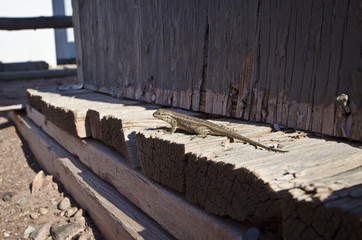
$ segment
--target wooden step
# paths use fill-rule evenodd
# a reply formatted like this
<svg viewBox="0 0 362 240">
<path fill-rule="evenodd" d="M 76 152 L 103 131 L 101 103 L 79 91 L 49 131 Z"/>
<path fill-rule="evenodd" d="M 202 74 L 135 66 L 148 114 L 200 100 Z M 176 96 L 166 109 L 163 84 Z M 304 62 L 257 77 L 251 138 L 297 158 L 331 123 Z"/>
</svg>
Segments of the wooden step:
<svg viewBox="0 0 362 240">
<path fill-rule="evenodd" d="M 187 202 L 184 197 L 159 185 L 145 176 L 138 170 L 133 169 L 129 167 L 122 155 L 98 141 L 91 139 L 81 139 L 61 129 L 47 119 L 35 109 L 28 106 L 28 117 L 72 154 L 78 157 L 80 161 L 90 169 L 97 175 L 114 186 L 119 192 L 157 222 L 165 229 L 178 239 L 240 239 L 240 236 L 244 236 L 248 229 L 246 226 L 232 223 L 216 216 L 207 213 L 202 209 Z M 268 233 L 262 233 L 260 239 L 272 239 L 276 237 Z"/>
<path fill-rule="evenodd" d="M 159 120 L 155 120 L 152 113 L 160 107 L 150 104 L 141 104 L 135 101 L 122 100 L 116 99 L 104 94 L 97 93 L 84 89 L 68 91 L 61 91 L 55 88 L 48 88 L 46 89 L 28 89 L 27 91 L 29 104 L 40 112 L 50 121 L 54 123 L 63 130 L 81 138 L 90 137 L 97 139 L 114 148 L 122 154 L 132 168 L 136 168 L 140 166 L 137 155 L 137 151 L 135 135 L 138 131 L 152 127 L 164 127 L 168 125 L 164 122 Z"/>
<path fill-rule="evenodd" d="M 113 188 L 107 184 L 90 171 L 71 154 L 64 149 L 24 115 L 12 112 L 11 117 L 16 124 L 17 128 L 28 143 L 31 149 L 41 166 L 49 173 L 53 175 L 60 180 L 66 189 L 74 198 L 90 215 L 104 236 L 108 239 L 173 239 L 173 237 L 159 226 L 156 222 L 147 216 Z"/>
<path fill-rule="evenodd" d="M 318 137 L 300 132 L 289 133 L 279 132 L 272 132 L 269 126 L 246 123 L 238 121 L 213 120 L 214 123 L 223 124 L 234 129 L 240 134 L 266 145 L 281 144 L 288 153 L 277 153 L 255 148 L 251 145 L 240 142 L 230 143 L 226 137 L 209 136 L 205 139 L 199 138 L 192 140 L 192 135 L 179 131 L 173 134 L 166 134 L 158 129 L 149 129 L 141 131 L 136 136 L 140 160 L 144 173 L 151 178 L 180 192 L 185 192 L 186 198 L 189 202 L 199 205 L 211 213 L 222 216 L 227 216 L 242 222 L 250 222 L 258 226 L 267 227 L 283 234 L 286 239 L 296 239 L 304 234 L 311 239 L 321 236 L 336 236 L 342 232 L 350 236 L 358 236 L 356 232 L 361 232 L 362 201 L 362 144 L 338 139 Z M 327 219 L 332 216 L 336 224 L 331 225 Z"/>
<path fill-rule="evenodd" d="M 122 153 L 131 168 L 126 165 L 118 166 L 112 155 L 104 155 L 104 149 L 91 140 L 79 141 L 79 136 L 69 134 L 59 128 L 61 118 L 50 119 L 29 108 L 28 114 L 33 120 L 86 165 L 113 185 L 132 202 L 162 225 L 165 229 L 169 229 L 179 214 L 186 214 L 185 209 L 192 205 L 183 206 L 167 205 L 167 201 L 179 201 L 158 190 L 160 186 L 146 178 L 142 174 L 184 195 L 188 202 L 200 206 L 210 213 L 231 218 L 237 221 L 271 229 L 289 239 L 298 237 L 335 236 L 344 232 L 353 236 L 361 230 L 361 201 L 362 149 L 360 144 L 332 138 L 317 137 L 313 134 L 306 134 L 302 132 L 272 132 L 269 126 L 244 122 L 228 119 L 214 119 L 213 122 L 226 125 L 241 134 L 265 145 L 279 145 L 290 152 L 283 154 L 262 150 L 241 142 L 231 142 L 225 137 L 210 136 L 204 139 L 199 138 L 191 140 L 194 135 L 181 131 L 171 134 L 165 134 L 168 124 L 151 116 L 156 107 L 135 102 L 131 104 L 119 104 L 121 100 L 104 100 L 102 104 L 90 99 L 105 98 L 88 93 L 74 98 L 83 98 L 84 103 L 78 109 L 76 104 L 71 108 L 65 105 L 63 112 L 73 115 L 82 108 L 83 124 L 87 122 L 92 136 L 99 139 Z M 148 197 L 131 194 L 135 186 L 121 185 L 129 182 L 138 173 L 137 186 L 147 180 L 148 187 L 141 191 L 157 200 L 156 205 L 160 210 L 164 205 L 171 209 L 177 209 L 171 220 L 144 204 Z M 33 95 L 32 99 L 49 94 L 55 99 L 66 97 L 66 94 L 51 93 L 44 91 Z M 46 109 L 57 108 L 62 105 L 55 101 L 43 101 Z M 129 178 L 117 176 L 120 169 L 126 169 Z M 193 226 L 184 226 L 179 221 L 176 225 L 185 230 Z M 337 224 L 328 226 L 330 215 Z M 188 230 L 187 236 L 195 236 L 193 230 Z M 143 173 L 132 169 L 140 165 Z M 97 161 L 87 160 L 94 155 Z M 177 231 L 174 236 L 186 235 Z M 117 101 L 113 106 L 110 101 Z M 31 102 L 32 106 L 40 107 Z M 169 199 L 164 203 L 163 198 Z M 186 217 L 179 220 L 183 222 Z"/>
</svg>

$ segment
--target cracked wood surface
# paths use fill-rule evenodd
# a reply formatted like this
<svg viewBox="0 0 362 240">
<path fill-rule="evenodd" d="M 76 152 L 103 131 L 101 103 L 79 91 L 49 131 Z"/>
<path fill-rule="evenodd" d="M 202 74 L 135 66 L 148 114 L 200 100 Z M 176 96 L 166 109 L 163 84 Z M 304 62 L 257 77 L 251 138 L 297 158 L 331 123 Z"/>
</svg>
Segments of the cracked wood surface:
<svg viewBox="0 0 362 240">
<path fill-rule="evenodd" d="M 326 237 L 344 235 L 353 238 L 362 226 L 359 219 L 362 215 L 361 194 L 362 181 L 360 177 L 362 173 L 362 146 L 358 143 L 323 137 L 317 137 L 313 134 L 306 134 L 302 132 L 289 133 L 277 132 L 270 132 L 270 128 L 262 125 L 258 126 L 236 122 L 220 121 L 212 120 L 218 123 L 225 124 L 244 136 L 257 140 L 264 144 L 281 144 L 291 152 L 283 154 L 268 152 L 239 142 L 229 143 L 225 137 L 208 136 L 207 138 L 191 140 L 192 135 L 178 130 L 174 135 L 166 134 L 159 130 L 151 130 L 141 131 L 137 136 L 137 140 L 140 160 L 145 174 L 153 179 L 178 191 L 185 193 L 187 200 L 204 208 L 211 213 L 223 216 L 227 216 L 242 222 L 251 222 L 258 226 L 270 228 L 289 239 L 314 237 L 319 236 Z M 329 227 L 328 216 L 332 216 L 338 224 Z M 300 230 L 294 232 L 295 227 Z M 315 217 L 317 213 L 319 218 Z"/>
</svg>

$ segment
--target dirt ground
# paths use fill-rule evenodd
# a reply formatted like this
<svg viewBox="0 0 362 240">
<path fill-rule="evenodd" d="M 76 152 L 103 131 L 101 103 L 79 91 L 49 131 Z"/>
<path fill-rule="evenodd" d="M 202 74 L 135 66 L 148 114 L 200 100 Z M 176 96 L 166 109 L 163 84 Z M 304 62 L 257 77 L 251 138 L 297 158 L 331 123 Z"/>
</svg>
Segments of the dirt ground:
<svg viewBox="0 0 362 240">
<path fill-rule="evenodd" d="M 80 209 L 76 202 L 67 194 L 62 185 L 50 176 L 45 177 L 38 192 L 32 194 L 32 183 L 35 176 L 41 169 L 26 143 L 17 131 L 13 123 L 8 118 L 6 113 L 0 113 L 0 239 L 31 239 L 36 238 L 28 232 L 39 230 L 44 225 L 59 226 L 76 222 L 83 226 L 79 233 L 73 239 L 104 239 L 86 212 Z M 60 210 L 60 203 L 65 197 L 69 198 L 71 203 L 67 211 L 66 209 Z M 51 237 L 49 227 L 45 239 L 56 239 Z M 70 208 L 78 212 L 74 215 L 70 213 Z"/>
</svg>

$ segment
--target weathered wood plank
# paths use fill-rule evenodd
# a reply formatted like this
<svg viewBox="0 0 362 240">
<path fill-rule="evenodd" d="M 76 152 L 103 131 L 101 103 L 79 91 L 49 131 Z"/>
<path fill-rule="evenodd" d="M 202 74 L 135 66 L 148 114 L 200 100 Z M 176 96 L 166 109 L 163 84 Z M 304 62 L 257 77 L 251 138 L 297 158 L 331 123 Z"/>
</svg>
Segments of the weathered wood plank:
<svg viewBox="0 0 362 240">
<path fill-rule="evenodd" d="M 0 106 L 0 112 L 3 112 L 12 111 L 25 109 L 26 104 L 25 106 L 25 104 L 19 104 L 15 105 L 5 106 Z"/>
<path fill-rule="evenodd" d="M 360 54 L 362 31 L 359 15 L 360 7 L 356 1 L 330 0 L 323 2 L 307 1 L 303 3 L 285 0 L 279 0 L 275 2 L 246 0 L 242 2 L 208 1 L 203 0 L 191 2 L 172 2 L 160 0 L 151 3 L 126 0 L 119 1 L 115 0 L 100 4 L 99 0 L 91 0 L 78 9 L 81 20 L 80 34 L 83 39 L 82 45 L 84 57 L 85 87 L 110 94 L 148 102 L 240 118 L 245 120 L 260 121 L 268 123 L 278 123 L 287 127 L 312 131 L 362 141 L 361 88 L 359 84 L 361 59 Z M 353 109 L 349 115 L 336 109 L 335 98 L 343 93 L 349 96 L 349 107 Z"/>
<path fill-rule="evenodd" d="M 155 105 L 140 105 L 138 106 L 124 106 L 113 109 L 90 109 L 87 114 L 89 120 L 93 138 L 99 139 L 100 140 L 109 146 L 113 147 L 125 157 L 128 163 L 132 168 L 136 168 L 140 166 L 137 154 L 137 149 L 135 135 L 139 130 L 149 128 L 154 121 L 152 114 L 157 108 Z M 156 126 L 166 126 L 160 120 Z"/>
<path fill-rule="evenodd" d="M 23 80 L 42 78 L 58 78 L 72 76 L 76 76 L 77 72 L 77 70 L 72 68 L 63 69 L 45 70 L 24 71 L 12 72 L 0 72 L 0 81 L 7 81 L 18 80 L 25 79 Z"/>
<path fill-rule="evenodd" d="M 48 134 L 56 140 L 61 145 L 71 153 L 77 156 L 81 162 L 91 169 L 94 173 L 113 185 L 118 191 L 143 211 L 158 222 L 164 228 L 177 238 L 182 239 L 238 239 L 245 234 L 247 229 L 241 225 L 236 226 L 221 219 L 206 213 L 202 210 L 188 203 L 179 195 L 165 189 L 146 177 L 138 171 L 131 169 L 125 162 L 124 158 L 118 153 L 98 142 L 90 139 L 82 140 L 62 130 L 51 122 L 47 121 L 45 117 L 34 109 L 28 112 L 30 118 Z M 273 238 L 272 235 L 263 235 L 259 236 L 263 239 Z"/>
<path fill-rule="evenodd" d="M 177 132 L 173 135 L 166 135 L 156 130 L 141 131 L 137 136 L 140 161 L 147 162 L 143 166 L 146 172 L 152 172 L 151 178 L 186 194 L 186 199 L 192 203 L 202 206 L 208 212 L 222 216 L 226 215 L 238 221 L 248 222 L 273 229 L 278 232 L 285 228 L 282 224 L 283 210 L 282 203 L 285 199 L 290 200 L 286 195 L 291 188 L 292 200 L 295 196 L 292 193 L 294 189 L 305 189 L 304 196 L 307 200 L 313 195 L 312 199 L 319 201 L 324 212 L 329 212 L 326 197 L 333 196 L 335 191 L 341 190 L 341 186 L 346 189 L 361 185 L 361 179 L 355 177 L 340 179 L 339 175 L 346 175 L 350 172 L 357 172 L 362 175 L 362 144 L 339 141 L 332 139 L 309 137 L 302 133 L 285 134 L 281 133 L 265 133 L 266 127 L 257 127 L 249 125 L 248 130 L 240 128 L 240 124 L 232 123 L 231 126 L 244 136 L 248 136 L 247 132 L 260 132 L 257 137 L 264 144 L 282 144 L 289 153 L 281 154 L 265 151 L 240 143 L 227 143 L 226 138 L 212 136 L 205 139 L 197 139 L 190 141 L 191 136 Z M 334 206 L 342 212 L 338 221 L 344 221 L 344 204 Z M 361 212 L 351 210 L 348 214 L 354 215 L 357 220 Z M 312 202 L 309 208 L 302 210 L 309 212 L 313 215 L 314 203 Z M 293 200 L 299 209 L 303 204 Z M 308 221 L 312 224 L 313 220 L 309 217 Z M 307 190 L 312 188 L 313 194 Z M 360 226 L 358 221 L 353 223 Z M 358 207 L 362 206 L 357 202 Z M 329 179 L 328 183 L 324 179 Z M 329 184 L 338 182 L 339 184 Z"/>
<path fill-rule="evenodd" d="M 4 63 L 0 63 L 0 72 L 9 72 L 26 71 L 45 70 L 49 69 L 49 65 L 47 62 L 43 61 L 30 61 L 26 62 L 22 62 Z"/>
<path fill-rule="evenodd" d="M 105 183 L 90 171 L 74 157 L 64 149 L 27 118 L 12 112 L 12 118 L 23 137 L 27 140 L 32 151 L 41 165 L 51 174 L 57 177 L 62 183 L 67 190 L 75 199 L 90 215 L 95 222 L 102 233 L 108 239 L 174 239 L 153 220 L 148 217 L 114 189 Z"/>
<path fill-rule="evenodd" d="M 73 11 L 72 20 L 74 23 L 74 35 L 75 51 L 76 59 L 77 71 L 77 75 L 78 83 L 82 85 L 83 85 L 84 80 L 83 67 L 84 69 L 83 62 L 82 41 L 82 36 L 80 27 L 81 27 L 80 11 L 79 0 L 72 0 L 72 7 Z"/>
<path fill-rule="evenodd" d="M 88 119 L 86 117 L 89 109 L 104 108 L 115 108 L 124 106 L 126 104 L 131 104 L 131 101 L 122 101 L 103 94 L 95 93 L 88 90 L 80 89 L 82 90 L 61 91 L 54 89 L 37 90 L 33 89 L 28 89 L 27 91 L 29 104 L 37 109 L 47 117 L 51 121 L 57 123 L 60 128 L 82 138 L 91 136 L 91 131 Z"/>
<path fill-rule="evenodd" d="M 77 80 L 75 76 L 71 76 L 67 77 L 60 78 L 40 79 L 29 79 L 25 81 L 23 80 L 0 81 L 0 106 L 7 106 L 21 104 L 25 105 L 27 101 L 26 98 L 26 89 L 31 88 L 41 88 L 53 86 L 53 88 L 57 86 L 65 85 L 69 85 L 76 84 Z"/>
</svg>

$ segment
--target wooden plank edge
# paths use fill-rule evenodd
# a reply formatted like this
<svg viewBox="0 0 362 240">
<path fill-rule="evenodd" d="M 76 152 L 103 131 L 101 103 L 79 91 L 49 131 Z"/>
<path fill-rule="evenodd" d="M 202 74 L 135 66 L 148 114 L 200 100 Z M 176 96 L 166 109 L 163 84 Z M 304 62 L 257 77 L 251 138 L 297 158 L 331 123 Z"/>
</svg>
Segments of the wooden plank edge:
<svg viewBox="0 0 362 240">
<path fill-rule="evenodd" d="M 74 198 L 90 215 L 104 236 L 108 239 L 173 239 L 173 237 L 121 195 L 113 188 L 108 185 L 95 175 L 58 144 L 25 116 L 12 112 L 9 115 L 14 122 L 17 128 L 28 143 L 32 151 L 40 164 L 45 170 L 59 179 L 67 190 Z"/>
<path fill-rule="evenodd" d="M 56 126 L 35 109 L 28 106 L 28 117 L 52 137 L 61 145 L 71 153 L 78 156 L 79 160 L 89 168 L 97 175 L 114 186 L 118 191 L 138 207 L 155 220 L 165 229 L 178 239 L 242 239 L 246 234 L 248 227 L 230 223 L 219 217 L 206 213 L 204 210 L 189 203 L 181 196 L 167 190 L 143 175 L 141 172 L 135 170 L 128 166 L 124 158 L 116 151 L 95 140 L 87 139 L 80 139 L 69 134 Z M 275 239 L 274 235 L 267 234 L 260 234 L 260 239 Z"/>
<path fill-rule="evenodd" d="M 51 70 L 41 70 L 29 71 L 9 72 L 4 72 L 0 73 L 0 81 L 23 80 L 33 79 L 40 78 L 56 78 L 72 76 L 76 76 L 77 72 L 77 69 L 73 68 L 65 68 L 67 69 Z"/>
<path fill-rule="evenodd" d="M 83 75 L 83 63 L 82 46 L 81 33 L 80 29 L 81 25 L 80 14 L 80 10 L 79 1 L 77 0 L 72 0 L 73 15 L 72 17 L 74 34 L 75 44 L 76 61 L 77 69 L 77 77 L 79 84 L 83 85 L 84 80 Z"/>
<path fill-rule="evenodd" d="M 25 109 L 26 105 L 27 104 L 15 104 L 17 105 L 1 106 L 0 107 L 0 112 L 4 112 L 17 110 L 21 110 Z"/>
</svg>

